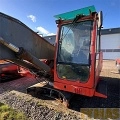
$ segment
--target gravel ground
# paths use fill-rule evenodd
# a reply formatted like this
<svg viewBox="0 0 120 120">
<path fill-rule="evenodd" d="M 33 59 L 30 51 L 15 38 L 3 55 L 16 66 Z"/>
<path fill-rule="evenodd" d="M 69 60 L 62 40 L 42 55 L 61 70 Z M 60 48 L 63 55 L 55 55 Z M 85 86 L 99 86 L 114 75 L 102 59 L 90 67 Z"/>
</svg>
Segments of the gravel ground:
<svg viewBox="0 0 120 120">
<path fill-rule="evenodd" d="M 17 110 L 22 111 L 27 115 L 28 119 L 33 120 L 80 120 L 81 116 L 81 114 L 80 113 L 68 110 L 68 111 L 62 107 L 58 109 L 57 107 L 59 107 L 54 105 L 56 104 L 49 102 L 51 101 L 45 102 L 42 100 L 37 99 L 30 96 L 31 95 L 26 95 L 26 94 L 15 91 L 11 91 L 6 93 L 5 93 L 0 96 L 0 101 L 4 102 L 4 103 L 8 104 L 13 107 L 13 108 Z"/>
<path fill-rule="evenodd" d="M 26 90 L 26 88 L 38 82 L 35 79 L 26 77 L 11 81 L 0 83 L 0 101 L 8 104 L 14 108 L 21 111 L 24 111 L 28 118 L 32 120 L 71 120 L 88 119 L 92 119 L 96 116 L 93 115 L 94 113 L 96 115 L 96 111 L 102 111 L 104 114 L 106 109 L 110 110 L 108 111 L 110 112 L 106 113 L 107 115 L 102 116 L 102 118 L 107 119 L 114 119 L 119 120 L 120 118 L 120 75 L 119 75 L 115 65 L 115 61 L 109 61 L 105 60 L 103 64 L 103 69 L 101 73 L 101 80 L 102 80 L 106 81 L 107 85 L 107 92 L 108 98 L 106 99 L 95 97 L 90 98 L 85 96 L 75 95 L 71 100 L 70 105 L 70 109 L 65 108 L 61 105 L 53 101 L 53 102 L 49 100 L 41 100 L 37 99 L 25 94 Z M 118 111 L 115 113 L 118 113 L 115 118 L 115 115 L 112 116 L 113 111 Z M 97 114 L 99 119 L 101 119 L 101 114 Z"/>
<path fill-rule="evenodd" d="M 42 100 L 38 99 L 26 94 L 26 88 L 27 88 L 32 85 L 38 83 L 38 81 L 36 79 L 28 77 L 24 77 L 14 80 L 7 80 L 0 83 L 0 102 L 10 105 L 13 108 L 20 111 L 23 111 L 30 120 L 70 120 L 79 120 L 81 118 L 81 114 L 82 116 L 84 115 L 78 112 L 72 111 L 68 109 L 64 108 L 65 107 L 56 101 L 46 100 Z"/>
</svg>

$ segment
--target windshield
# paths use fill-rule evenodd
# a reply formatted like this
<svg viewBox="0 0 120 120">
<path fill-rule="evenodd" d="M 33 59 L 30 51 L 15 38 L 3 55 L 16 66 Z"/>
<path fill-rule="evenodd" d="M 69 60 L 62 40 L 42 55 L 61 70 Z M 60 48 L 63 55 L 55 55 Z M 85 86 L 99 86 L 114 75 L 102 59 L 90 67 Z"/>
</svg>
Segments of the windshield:
<svg viewBox="0 0 120 120">
<path fill-rule="evenodd" d="M 64 77 L 63 76 L 68 79 L 84 79 L 84 81 L 88 78 L 89 74 L 89 70 L 90 48 L 91 37 L 92 23 L 91 21 L 85 21 L 81 22 L 77 22 L 73 24 L 72 23 L 70 24 L 63 25 L 61 28 L 61 32 L 60 34 L 58 50 L 57 59 L 57 67 L 58 73 L 60 77 Z M 64 75 L 68 72 L 70 72 L 74 74 L 72 75 Z M 60 72 L 61 70 L 62 67 L 62 72 Z M 83 71 L 80 73 L 78 72 Z"/>
<path fill-rule="evenodd" d="M 83 64 L 87 64 L 88 66 L 89 62 L 89 56 L 90 50 L 89 45 L 90 47 L 91 31 L 91 21 L 87 21 L 78 23 L 70 24 L 69 24 L 62 26 L 61 31 L 59 42 L 58 58 L 58 62 L 71 63 Z"/>
</svg>

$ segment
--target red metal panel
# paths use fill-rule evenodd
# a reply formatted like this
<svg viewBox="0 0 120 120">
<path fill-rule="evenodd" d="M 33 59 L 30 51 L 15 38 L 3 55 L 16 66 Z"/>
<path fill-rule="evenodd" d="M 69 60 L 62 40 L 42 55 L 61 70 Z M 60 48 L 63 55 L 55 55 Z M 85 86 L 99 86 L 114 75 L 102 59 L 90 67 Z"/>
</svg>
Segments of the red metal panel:
<svg viewBox="0 0 120 120">
<path fill-rule="evenodd" d="M 70 85 L 62 83 L 54 82 L 54 86 L 56 89 L 60 89 L 61 90 L 70 92 L 83 95 L 91 97 L 94 95 L 95 90 L 93 89 L 81 87 L 73 86 L 75 85 Z"/>
</svg>

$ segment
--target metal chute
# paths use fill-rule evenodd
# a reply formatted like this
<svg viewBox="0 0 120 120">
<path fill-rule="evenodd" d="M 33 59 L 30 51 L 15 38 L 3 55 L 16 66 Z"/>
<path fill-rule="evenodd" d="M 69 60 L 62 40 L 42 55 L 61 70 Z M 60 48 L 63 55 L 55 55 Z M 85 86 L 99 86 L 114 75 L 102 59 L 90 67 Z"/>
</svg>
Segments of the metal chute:
<svg viewBox="0 0 120 120">
<path fill-rule="evenodd" d="M 39 70 L 41 66 L 42 69 L 46 68 L 44 69 L 47 71 L 49 71 L 49 68 L 48 68 L 40 62 L 39 63 L 39 59 L 46 59 L 50 60 L 54 58 L 54 55 L 55 47 L 48 42 L 43 38 L 41 37 L 20 21 L 10 16 L 6 15 L 2 13 L 0 13 L 0 38 L 1 36 L 0 45 L 0 59 L 5 59 L 15 61 L 17 59 L 18 59 L 15 53 L 19 51 L 19 47 L 20 49 L 22 47 L 26 53 L 28 55 L 28 53 L 31 58 L 32 56 L 32 59 L 25 59 L 25 55 L 24 56 L 24 57 L 20 59 L 23 59 L 28 60 L 30 62 L 29 60 L 33 60 L 34 62 L 31 62 L 36 66 L 38 65 Z"/>
</svg>

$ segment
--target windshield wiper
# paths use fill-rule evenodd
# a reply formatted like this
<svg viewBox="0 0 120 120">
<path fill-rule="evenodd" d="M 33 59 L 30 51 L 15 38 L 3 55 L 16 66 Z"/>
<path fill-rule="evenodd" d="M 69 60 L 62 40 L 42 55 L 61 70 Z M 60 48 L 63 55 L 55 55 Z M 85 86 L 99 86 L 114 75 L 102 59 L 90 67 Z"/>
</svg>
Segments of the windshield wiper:
<svg viewBox="0 0 120 120">
<path fill-rule="evenodd" d="M 72 23 L 64 36 L 62 36 L 60 40 L 63 40 L 66 36 L 70 30 L 71 28 L 75 28 L 75 24 L 73 23 L 76 23 L 78 20 L 79 19 L 85 16 L 86 15 L 81 14 L 79 15 L 78 15 L 73 19 Z M 62 32 L 63 32 L 63 31 L 62 30 Z"/>
<path fill-rule="evenodd" d="M 79 20 L 77 19 L 79 19 L 85 16 L 86 15 L 81 14 L 79 15 L 78 15 L 73 19 L 72 24 L 73 24 Z"/>
</svg>

